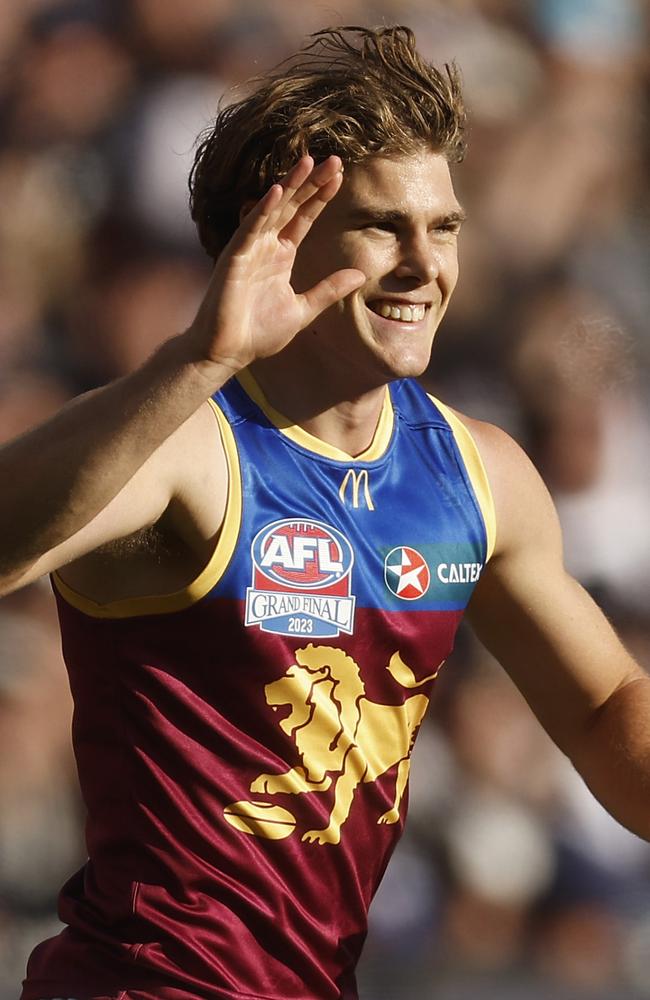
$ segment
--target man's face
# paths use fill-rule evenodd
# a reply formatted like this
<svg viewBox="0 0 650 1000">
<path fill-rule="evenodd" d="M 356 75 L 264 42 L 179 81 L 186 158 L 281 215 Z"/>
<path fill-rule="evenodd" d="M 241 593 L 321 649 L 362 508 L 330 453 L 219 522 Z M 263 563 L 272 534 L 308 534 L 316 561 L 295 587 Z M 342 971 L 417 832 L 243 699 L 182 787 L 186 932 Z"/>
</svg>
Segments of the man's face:
<svg viewBox="0 0 650 1000">
<path fill-rule="evenodd" d="M 379 382 L 422 373 L 428 364 L 434 336 L 457 280 L 457 238 L 463 214 L 454 193 L 446 159 L 424 148 L 414 154 L 395 157 L 375 157 L 346 170 L 341 189 L 321 215 L 299 249 L 293 272 L 293 284 L 297 291 L 303 291 L 328 274 L 345 266 L 361 269 L 367 279 L 361 288 L 319 316 L 302 337 L 309 351 L 315 350 L 328 368 L 333 363 L 340 372 Z"/>
</svg>

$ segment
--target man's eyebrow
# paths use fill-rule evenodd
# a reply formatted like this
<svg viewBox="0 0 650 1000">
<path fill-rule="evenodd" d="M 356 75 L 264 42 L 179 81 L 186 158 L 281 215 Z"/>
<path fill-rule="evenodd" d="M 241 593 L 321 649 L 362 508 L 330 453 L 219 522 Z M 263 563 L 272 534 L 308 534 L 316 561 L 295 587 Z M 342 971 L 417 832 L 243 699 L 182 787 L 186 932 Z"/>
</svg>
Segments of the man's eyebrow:
<svg viewBox="0 0 650 1000">
<path fill-rule="evenodd" d="M 402 223 L 409 218 L 408 214 L 395 210 L 378 207 L 364 206 L 351 211 L 351 218 L 354 223 L 361 223 L 373 221 L 396 224 Z M 438 226 L 464 222 L 467 217 L 466 211 L 461 206 L 432 220 Z"/>
<path fill-rule="evenodd" d="M 455 222 L 461 223 L 467 220 L 467 212 L 461 205 L 458 208 L 452 211 L 445 216 L 442 221 L 450 223 Z"/>
</svg>

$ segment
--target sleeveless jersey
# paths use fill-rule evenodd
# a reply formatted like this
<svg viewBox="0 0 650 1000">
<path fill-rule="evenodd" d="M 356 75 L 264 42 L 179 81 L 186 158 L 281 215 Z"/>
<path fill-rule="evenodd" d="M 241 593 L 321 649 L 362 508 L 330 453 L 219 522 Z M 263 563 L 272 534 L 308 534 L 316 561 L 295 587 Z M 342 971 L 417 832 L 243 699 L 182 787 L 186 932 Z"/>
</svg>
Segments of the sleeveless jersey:
<svg viewBox="0 0 650 1000">
<path fill-rule="evenodd" d="M 335 1000 L 356 998 L 355 968 L 366 932 L 368 908 L 404 824 L 410 755 L 437 673 L 451 650 L 460 619 L 493 544 L 494 520 L 487 480 L 476 447 L 462 422 L 410 380 L 389 387 L 373 444 L 355 459 L 290 424 L 270 407 L 247 372 L 218 392 L 212 403 L 228 459 L 230 486 L 224 527 L 209 565 L 188 588 L 162 598 L 141 597 L 98 606 L 55 580 L 65 655 L 75 702 L 73 738 L 86 809 L 89 861 L 62 889 L 59 910 L 66 929 L 36 948 L 30 960 L 22 1000 L 59 996 L 145 1000 Z"/>
</svg>

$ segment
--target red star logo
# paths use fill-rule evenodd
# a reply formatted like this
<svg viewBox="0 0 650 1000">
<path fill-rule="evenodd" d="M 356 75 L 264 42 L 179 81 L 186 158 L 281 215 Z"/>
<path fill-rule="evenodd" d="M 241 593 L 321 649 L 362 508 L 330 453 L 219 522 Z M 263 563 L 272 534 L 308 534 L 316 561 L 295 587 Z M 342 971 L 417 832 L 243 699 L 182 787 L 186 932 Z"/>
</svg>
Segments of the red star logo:
<svg viewBox="0 0 650 1000">
<path fill-rule="evenodd" d="M 391 550 L 386 557 L 384 565 L 384 574 L 387 587 L 396 596 L 405 600 L 415 600 L 425 595 L 430 583 L 430 572 L 424 557 L 415 549 L 405 546 L 401 546 Z"/>
</svg>

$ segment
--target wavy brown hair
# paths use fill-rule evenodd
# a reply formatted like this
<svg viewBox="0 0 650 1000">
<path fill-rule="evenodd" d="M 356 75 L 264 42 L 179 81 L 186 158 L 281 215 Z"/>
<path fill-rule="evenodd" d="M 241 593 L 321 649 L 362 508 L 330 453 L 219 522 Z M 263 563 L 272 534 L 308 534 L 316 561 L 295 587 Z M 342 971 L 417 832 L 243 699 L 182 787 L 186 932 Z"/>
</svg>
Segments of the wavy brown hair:
<svg viewBox="0 0 650 1000">
<path fill-rule="evenodd" d="M 404 25 L 378 28 L 348 27 L 325 29 L 313 34 L 306 46 L 271 73 L 254 81 L 254 88 L 248 96 L 221 109 L 213 126 L 201 134 L 189 182 L 191 212 L 206 252 L 216 258 L 239 224 L 239 210 L 245 202 L 259 199 L 271 185 L 283 177 L 302 154 L 309 152 L 317 162 L 335 153 L 349 166 L 374 155 L 410 154 L 425 145 L 455 163 L 463 159 L 465 117 L 458 71 L 453 63 L 439 71 L 418 53 L 414 33 Z"/>
</svg>

